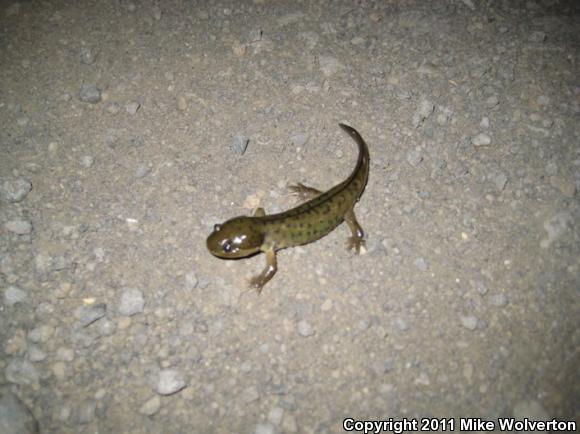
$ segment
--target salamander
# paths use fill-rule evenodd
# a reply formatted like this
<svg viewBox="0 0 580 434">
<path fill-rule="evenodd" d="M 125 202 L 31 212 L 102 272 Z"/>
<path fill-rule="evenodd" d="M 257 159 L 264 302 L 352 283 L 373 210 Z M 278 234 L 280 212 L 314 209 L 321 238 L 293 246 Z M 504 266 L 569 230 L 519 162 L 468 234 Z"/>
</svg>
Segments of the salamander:
<svg viewBox="0 0 580 434">
<path fill-rule="evenodd" d="M 354 206 L 359 200 L 366 186 L 369 170 L 369 153 L 367 145 L 359 133 L 353 128 L 342 123 L 338 125 L 358 144 L 358 158 L 355 168 L 347 179 L 325 192 L 300 184 L 289 187 L 293 194 L 306 201 L 295 208 L 276 214 L 266 215 L 264 208 L 257 208 L 252 216 L 241 216 L 233 218 L 221 224 L 216 224 L 206 243 L 209 251 L 216 257 L 226 259 L 248 257 L 263 251 L 266 256 L 266 266 L 262 272 L 250 280 L 250 286 L 260 292 L 266 283 L 270 281 L 277 271 L 277 251 L 284 248 L 306 244 L 317 240 L 329 233 L 345 220 L 352 234 L 347 240 L 347 248 L 355 250 L 358 255 L 365 244 L 364 233 L 354 214 Z"/>
</svg>

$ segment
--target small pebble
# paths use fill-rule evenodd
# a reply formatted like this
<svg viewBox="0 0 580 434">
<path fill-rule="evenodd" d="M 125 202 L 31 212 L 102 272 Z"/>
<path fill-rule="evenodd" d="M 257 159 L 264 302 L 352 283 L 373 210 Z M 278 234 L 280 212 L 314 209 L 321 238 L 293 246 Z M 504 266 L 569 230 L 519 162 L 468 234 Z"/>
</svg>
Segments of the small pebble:
<svg viewBox="0 0 580 434">
<path fill-rule="evenodd" d="M 576 185 L 574 181 L 570 178 L 566 178 L 558 176 L 550 176 L 550 185 L 554 188 L 560 191 L 563 196 L 571 198 L 575 196 L 576 192 Z"/>
<path fill-rule="evenodd" d="M 186 96 L 180 95 L 177 99 L 177 104 L 178 110 L 182 111 L 186 111 L 188 104 L 187 106 L 187 101 L 185 97 Z"/>
<path fill-rule="evenodd" d="M 465 328 L 472 331 L 476 329 L 478 322 L 478 321 L 477 317 L 473 316 L 461 316 L 460 321 L 461 321 L 461 325 Z"/>
<path fill-rule="evenodd" d="M 16 178 L 4 180 L 0 187 L 0 196 L 9 202 L 15 203 L 23 200 L 32 189 L 32 184 L 28 179 L 21 177 Z"/>
<path fill-rule="evenodd" d="M 108 336 L 112 335 L 115 331 L 116 327 L 114 322 L 106 318 L 98 322 L 98 331 L 101 336 Z"/>
<path fill-rule="evenodd" d="M 415 384 L 425 386 L 429 386 L 430 384 L 430 380 L 428 374 L 425 372 L 421 372 L 417 378 L 415 380 Z"/>
<path fill-rule="evenodd" d="M 98 52 L 89 48 L 85 47 L 82 47 L 80 51 L 80 60 L 82 64 L 88 65 L 92 65 L 96 60 Z"/>
<path fill-rule="evenodd" d="M 479 294 L 483 296 L 484 295 L 488 292 L 488 289 L 484 282 L 480 281 L 477 281 L 475 284 L 477 290 Z"/>
<path fill-rule="evenodd" d="M 531 42 L 537 43 L 544 42 L 547 38 L 547 34 L 541 31 L 535 31 L 530 35 L 529 40 Z"/>
<path fill-rule="evenodd" d="M 132 101 L 127 104 L 126 104 L 125 108 L 128 113 L 132 115 L 135 115 L 141 106 L 139 102 L 133 101 Z"/>
<path fill-rule="evenodd" d="M 420 146 L 417 146 L 417 147 L 408 153 L 406 159 L 409 164 L 414 167 L 418 166 L 423 160 L 422 150 Z"/>
<path fill-rule="evenodd" d="M 81 157 L 80 163 L 83 167 L 88 168 L 92 167 L 95 161 L 94 157 L 88 155 Z"/>
<path fill-rule="evenodd" d="M 441 126 L 445 126 L 447 124 L 448 120 L 449 119 L 447 115 L 443 113 L 439 113 L 441 114 L 438 114 L 436 120 L 437 124 Z"/>
<path fill-rule="evenodd" d="M 75 316 L 79 321 L 82 327 L 86 327 L 98 320 L 106 315 L 106 304 L 102 303 L 86 306 L 82 306 L 76 309 Z"/>
<path fill-rule="evenodd" d="M 291 135 L 289 139 L 292 144 L 297 147 L 301 147 L 304 146 L 307 142 L 309 138 L 307 134 L 303 133 L 297 133 L 292 135 Z"/>
<path fill-rule="evenodd" d="M 25 116 L 23 116 L 17 118 L 16 123 L 17 125 L 23 127 L 29 124 L 29 118 Z"/>
<path fill-rule="evenodd" d="M 490 121 L 489 117 L 485 116 L 481 119 L 480 125 L 479 123 L 480 128 L 485 129 L 491 128 L 490 127 Z"/>
<path fill-rule="evenodd" d="M 32 233 L 32 225 L 31 221 L 18 219 L 9 221 L 4 224 L 4 228 L 8 231 L 18 235 L 26 235 Z"/>
<path fill-rule="evenodd" d="M 503 191 L 508 181 L 508 180 L 507 176 L 503 173 L 497 173 L 493 178 L 493 182 L 495 185 L 498 191 Z"/>
<path fill-rule="evenodd" d="M 382 373 L 386 374 L 386 373 L 390 372 L 394 369 L 395 365 L 394 361 L 392 359 L 388 359 L 382 363 Z"/>
<path fill-rule="evenodd" d="M 125 288 L 122 293 L 121 296 L 118 309 L 120 314 L 126 316 L 131 316 L 143 312 L 145 303 L 142 292 L 140 290 L 133 288 Z"/>
<path fill-rule="evenodd" d="M 44 316 L 50 316 L 54 314 L 55 308 L 53 304 L 46 302 L 40 302 L 36 309 L 36 314 L 41 317 Z"/>
<path fill-rule="evenodd" d="M 111 102 L 111 103 L 107 105 L 106 110 L 109 113 L 114 115 L 118 113 L 120 110 L 120 105 L 116 102 Z"/>
<path fill-rule="evenodd" d="M 33 328 L 28 334 L 28 340 L 35 343 L 46 343 L 53 335 L 55 331 L 55 327 L 48 325 L 43 325 Z"/>
<path fill-rule="evenodd" d="M 466 362 L 463 367 L 463 375 L 468 382 L 472 382 L 471 381 L 473 377 L 473 372 L 474 368 L 472 363 Z"/>
<path fill-rule="evenodd" d="M 162 12 L 158 5 L 154 5 L 152 8 L 152 15 L 154 19 L 158 21 L 160 20 L 162 16 Z"/>
<path fill-rule="evenodd" d="M 161 398 L 157 395 L 151 398 L 142 405 L 139 410 L 139 413 L 149 416 L 151 416 L 155 414 L 160 410 L 161 404 Z"/>
<path fill-rule="evenodd" d="M 419 103 L 417 108 L 412 117 L 412 125 L 417 128 L 434 112 L 435 106 L 431 101 L 424 99 Z"/>
<path fill-rule="evenodd" d="M 28 297 L 27 293 L 19 287 L 10 285 L 4 291 L 4 303 L 8 306 L 13 306 L 19 303 L 24 303 Z"/>
<path fill-rule="evenodd" d="M 262 29 L 256 28 L 258 29 L 253 29 L 248 32 L 247 41 L 249 43 L 253 43 L 261 41 L 263 33 Z"/>
<path fill-rule="evenodd" d="M 462 1 L 471 11 L 475 11 L 476 9 L 476 8 L 472 0 L 462 0 Z"/>
<path fill-rule="evenodd" d="M 75 356 L 75 351 L 71 348 L 59 347 L 56 353 L 56 355 L 57 359 L 62 361 L 69 362 L 73 361 Z"/>
<path fill-rule="evenodd" d="M 280 407 L 272 407 L 268 414 L 268 421 L 275 425 L 279 425 L 282 421 L 284 414 L 284 409 Z"/>
<path fill-rule="evenodd" d="M 521 400 L 516 403 L 513 410 L 513 417 L 519 420 L 523 420 L 526 418 L 530 420 L 539 421 L 546 421 L 550 419 L 549 415 L 547 412 L 539 402 L 535 400 Z"/>
<path fill-rule="evenodd" d="M 503 307 L 507 305 L 508 304 L 508 300 L 506 296 L 502 293 L 491 296 L 489 300 L 490 304 L 497 307 Z"/>
<path fill-rule="evenodd" d="M 97 403 L 94 399 L 88 399 L 80 403 L 78 414 L 78 420 L 80 424 L 87 424 L 94 420 Z"/>
<path fill-rule="evenodd" d="M 71 372 L 69 365 L 59 361 L 54 363 L 51 368 L 54 375 L 59 381 L 61 381 L 72 375 Z"/>
<path fill-rule="evenodd" d="M 79 97 L 81 101 L 93 104 L 99 103 L 101 100 L 101 90 L 94 85 L 83 85 L 79 92 Z"/>
<path fill-rule="evenodd" d="M 248 404 L 252 403 L 256 401 L 260 398 L 260 394 L 256 386 L 250 386 L 242 391 L 241 396 L 241 400 L 244 404 Z"/>
<path fill-rule="evenodd" d="M 178 392 L 186 387 L 186 383 L 182 374 L 176 370 L 170 369 L 166 369 L 159 372 L 159 376 L 156 388 L 157 393 L 161 395 L 170 395 Z"/>
<path fill-rule="evenodd" d="M 35 345 L 32 344 L 28 346 L 27 351 L 28 360 L 34 363 L 36 363 L 42 361 L 46 359 L 47 355 L 42 349 Z"/>
<path fill-rule="evenodd" d="M 189 290 L 193 290 L 198 284 L 198 279 L 194 271 L 189 271 L 191 272 L 186 273 L 185 278 L 186 288 Z"/>
<path fill-rule="evenodd" d="M 249 143 L 250 139 L 240 134 L 236 134 L 232 139 L 231 145 L 231 149 L 236 153 L 240 155 L 242 155 L 245 153 Z"/>
<path fill-rule="evenodd" d="M 495 95 L 491 95 L 493 96 L 488 97 L 485 102 L 485 106 L 488 108 L 492 108 L 498 105 L 499 103 L 499 98 Z"/>
<path fill-rule="evenodd" d="M 276 429 L 273 425 L 269 424 L 257 424 L 255 429 L 254 434 L 276 434 Z"/>
<path fill-rule="evenodd" d="M 477 147 L 482 146 L 487 146 L 491 144 L 491 137 L 484 133 L 480 133 L 473 137 L 472 140 L 473 145 Z"/>
<path fill-rule="evenodd" d="M 323 74 L 327 77 L 334 75 L 344 69 L 345 67 L 337 58 L 329 56 L 322 55 L 319 59 L 319 67 Z"/>
<path fill-rule="evenodd" d="M 332 299 L 327 298 L 322 304 L 321 306 L 321 310 L 324 312 L 326 312 L 332 309 L 333 305 L 333 303 Z"/>
<path fill-rule="evenodd" d="M 408 330 L 409 330 L 410 326 L 408 322 L 403 318 L 399 317 L 397 317 L 394 321 L 395 324 L 399 331 L 404 332 Z"/>
<path fill-rule="evenodd" d="M 298 431 L 298 425 L 295 418 L 292 414 L 288 413 L 284 416 L 282 424 L 282 431 L 285 433 L 297 433 Z"/>
<path fill-rule="evenodd" d="M 279 18 L 277 20 L 277 24 L 279 27 L 283 27 L 292 24 L 303 22 L 306 17 L 306 15 L 302 12 L 290 12 L 283 15 Z"/>
<path fill-rule="evenodd" d="M 428 265 L 425 259 L 421 257 L 418 257 L 414 262 L 415 267 L 419 270 L 423 272 L 427 271 L 428 267 Z"/>
<path fill-rule="evenodd" d="M 536 100 L 539 105 L 544 106 L 548 106 L 550 103 L 550 99 L 548 96 L 544 95 L 539 95 Z"/>
<path fill-rule="evenodd" d="M 5 377 L 8 382 L 24 386 L 30 386 L 39 382 L 40 376 L 39 372 L 31 362 L 27 360 L 13 358 L 7 365 L 5 371 Z"/>
<path fill-rule="evenodd" d="M 302 320 L 298 322 L 297 326 L 298 332 L 301 336 L 306 337 L 312 336 L 314 333 L 314 331 L 311 325 L 305 320 Z"/>
<path fill-rule="evenodd" d="M 0 431 L 4 434 L 37 434 L 40 432 L 38 423 L 31 412 L 21 400 L 6 387 L 0 388 Z"/>
<path fill-rule="evenodd" d="M 148 165 L 144 164 L 139 164 L 136 169 L 135 172 L 135 177 L 139 179 L 145 177 L 152 171 L 152 167 Z"/>
<path fill-rule="evenodd" d="M 548 175 L 556 175 L 558 172 L 558 164 L 554 161 L 549 161 L 544 169 Z"/>
<path fill-rule="evenodd" d="M 571 213 L 568 211 L 562 211 L 549 219 L 545 221 L 543 226 L 547 233 L 548 238 L 541 241 L 541 247 L 546 248 L 550 246 L 553 242 L 559 239 L 571 229 L 574 220 Z"/>
</svg>

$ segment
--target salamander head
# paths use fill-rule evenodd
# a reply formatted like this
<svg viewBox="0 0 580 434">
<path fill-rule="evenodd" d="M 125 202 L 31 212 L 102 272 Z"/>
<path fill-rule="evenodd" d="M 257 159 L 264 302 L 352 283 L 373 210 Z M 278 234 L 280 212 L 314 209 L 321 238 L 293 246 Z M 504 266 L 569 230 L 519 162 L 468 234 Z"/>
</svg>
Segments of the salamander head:
<svg viewBox="0 0 580 434">
<path fill-rule="evenodd" d="M 259 252 L 263 241 L 263 237 L 259 230 L 256 230 L 255 223 L 251 217 L 236 217 L 222 224 L 216 224 L 213 231 L 207 239 L 207 249 L 214 255 L 221 258 L 239 258 L 249 256 Z"/>
</svg>

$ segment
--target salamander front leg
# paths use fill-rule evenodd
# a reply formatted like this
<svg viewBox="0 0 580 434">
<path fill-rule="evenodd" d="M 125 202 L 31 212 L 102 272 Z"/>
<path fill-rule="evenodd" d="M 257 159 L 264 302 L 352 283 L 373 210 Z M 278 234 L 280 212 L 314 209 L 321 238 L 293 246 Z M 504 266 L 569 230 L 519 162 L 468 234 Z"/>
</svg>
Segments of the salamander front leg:
<svg viewBox="0 0 580 434">
<path fill-rule="evenodd" d="M 299 184 L 289 186 L 288 188 L 291 192 L 291 194 L 296 196 L 300 201 L 306 201 L 314 198 L 318 196 L 322 193 L 321 191 L 311 187 L 306 186 L 301 183 L 297 183 Z"/>
<path fill-rule="evenodd" d="M 261 293 L 262 289 L 266 283 L 270 281 L 275 274 L 277 270 L 277 260 L 275 248 L 271 247 L 265 252 L 266 256 L 266 266 L 262 273 L 250 279 L 250 287 L 257 289 L 258 293 Z"/>
<path fill-rule="evenodd" d="M 345 215 L 344 218 L 350 229 L 352 234 L 352 236 L 347 239 L 347 249 L 349 250 L 354 248 L 357 254 L 360 254 L 361 248 L 365 248 L 364 232 L 362 228 L 357 221 L 353 210 L 349 210 Z"/>
</svg>

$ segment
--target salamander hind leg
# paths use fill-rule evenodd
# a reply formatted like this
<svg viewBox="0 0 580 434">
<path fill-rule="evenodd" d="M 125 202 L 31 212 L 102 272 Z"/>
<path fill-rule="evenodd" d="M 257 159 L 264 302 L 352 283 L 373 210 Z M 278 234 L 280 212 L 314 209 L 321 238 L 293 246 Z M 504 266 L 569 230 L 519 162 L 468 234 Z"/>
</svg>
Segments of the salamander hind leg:
<svg viewBox="0 0 580 434">
<path fill-rule="evenodd" d="M 365 247 L 364 231 L 357 221 L 353 210 L 352 209 L 345 214 L 344 218 L 350 229 L 352 234 L 347 240 L 347 249 L 350 250 L 354 248 L 357 254 L 361 254 L 361 249 L 364 249 Z"/>
<path fill-rule="evenodd" d="M 276 252 L 274 248 L 270 247 L 266 252 L 266 260 L 267 264 L 263 271 L 258 275 L 250 279 L 249 286 L 256 289 L 260 294 L 265 284 L 269 282 L 275 274 L 277 270 L 277 263 Z"/>
<path fill-rule="evenodd" d="M 291 194 L 297 197 L 301 201 L 306 201 L 314 198 L 318 196 L 322 193 L 320 190 L 310 187 L 306 186 L 301 183 L 297 183 L 299 184 L 289 186 L 288 188 L 291 192 Z"/>
</svg>

